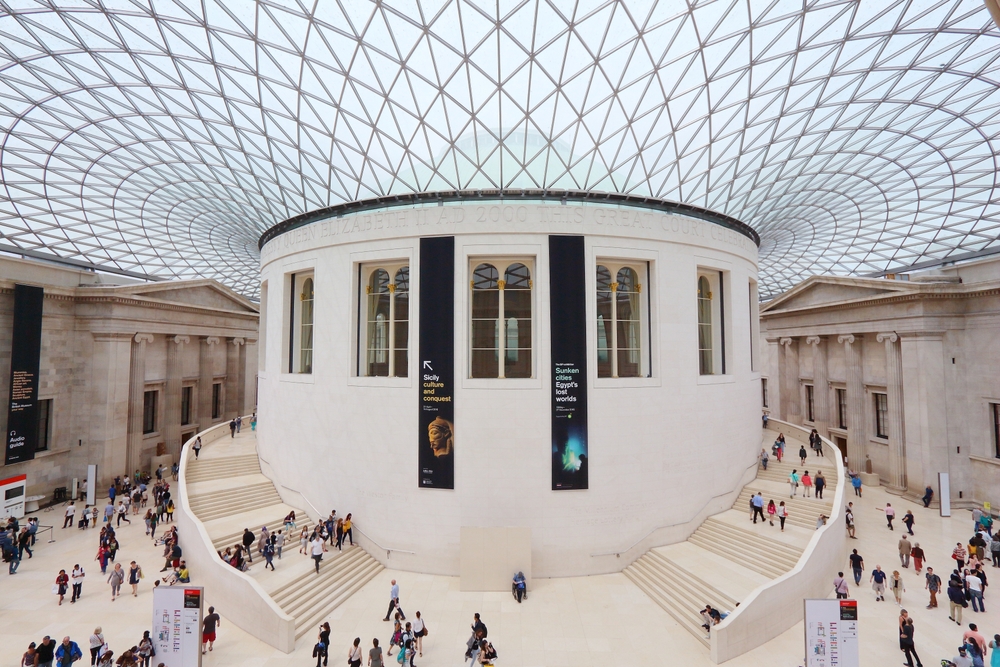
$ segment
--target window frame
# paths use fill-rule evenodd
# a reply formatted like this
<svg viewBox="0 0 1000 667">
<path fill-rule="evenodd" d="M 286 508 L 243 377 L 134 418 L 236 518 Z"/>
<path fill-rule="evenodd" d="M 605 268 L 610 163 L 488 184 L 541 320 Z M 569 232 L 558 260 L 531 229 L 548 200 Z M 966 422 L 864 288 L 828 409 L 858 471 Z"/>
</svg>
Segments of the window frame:
<svg viewBox="0 0 1000 667">
<path fill-rule="evenodd" d="M 468 285 L 467 294 L 468 310 L 466 314 L 466 352 L 467 356 L 466 379 L 477 381 L 501 380 L 510 381 L 537 380 L 538 342 L 537 272 L 538 266 L 537 256 L 518 253 L 505 254 L 467 254 Z M 475 284 L 475 273 L 477 268 L 484 264 L 492 265 L 497 272 L 498 294 L 496 342 L 497 364 L 497 376 L 473 375 L 476 351 L 489 349 L 474 347 L 474 320 L 484 318 L 474 318 L 476 289 Z M 527 291 L 529 295 L 530 316 L 528 320 L 531 331 L 529 348 L 510 348 L 506 347 L 509 333 L 506 329 L 500 330 L 499 322 L 507 322 L 505 304 L 506 278 L 508 270 L 518 264 L 525 266 L 529 274 Z M 508 377 L 506 359 L 510 349 L 517 349 L 519 354 L 526 349 L 531 357 L 528 363 L 529 372 L 527 376 Z M 500 351 L 502 345 L 503 355 Z"/>
<path fill-rule="evenodd" d="M 761 378 L 761 388 L 762 408 L 769 409 L 768 392 L 768 378 Z"/>
<path fill-rule="evenodd" d="M 287 306 L 284 310 L 284 329 L 286 358 L 282 361 L 285 366 L 284 370 L 287 374 L 310 377 L 315 369 L 316 315 L 316 302 L 317 288 L 315 271 L 312 267 L 286 273 L 285 293 L 287 298 L 285 302 Z M 303 305 L 303 286 L 307 280 L 312 281 L 312 297 L 309 301 L 310 320 L 308 324 L 303 322 L 303 315 L 306 311 Z M 309 326 L 310 338 L 310 347 L 303 348 L 303 328 Z M 304 352 L 308 352 L 308 370 L 304 370 L 306 357 Z"/>
<path fill-rule="evenodd" d="M 151 435 L 158 432 L 158 399 L 159 389 L 145 389 L 143 393 L 143 414 L 141 427 L 143 436 Z"/>
<path fill-rule="evenodd" d="M 848 414 L 847 393 L 846 388 L 835 388 L 835 399 L 837 404 L 838 428 L 844 430 L 848 429 Z"/>
<path fill-rule="evenodd" d="M 652 374 L 650 315 L 650 260 L 631 259 L 602 255 L 596 255 L 590 272 L 595 281 L 591 297 L 594 308 L 594 315 L 591 326 L 596 326 L 594 352 L 593 357 L 597 380 L 649 378 Z M 638 313 L 638 318 L 627 321 L 637 322 L 638 348 L 622 347 L 619 340 L 618 300 L 619 276 L 624 268 L 635 272 Z M 605 333 L 606 346 L 602 348 L 600 344 L 601 303 L 599 295 L 603 292 L 610 293 L 611 337 L 609 341 Z M 635 349 L 638 357 L 638 370 L 636 374 L 621 375 L 621 355 Z M 598 275 L 601 267 L 609 271 L 609 290 L 601 290 Z M 608 350 L 607 362 L 601 362 L 602 350 Z M 609 367 L 608 375 L 602 373 L 604 363 Z"/>
<path fill-rule="evenodd" d="M 223 397 L 223 383 L 213 381 L 212 386 L 211 411 L 211 419 L 213 421 L 222 419 L 224 402 Z"/>
<path fill-rule="evenodd" d="M 993 425 L 994 457 L 1000 459 L 1000 403 L 989 403 L 991 408 Z"/>
<path fill-rule="evenodd" d="M 804 384 L 805 392 L 806 420 L 811 423 L 815 422 L 815 396 L 814 385 L 810 384 Z"/>
<path fill-rule="evenodd" d="M 51 443 L 53 431 L 54 403 L 54 399 L 48 398 L 37 400 L 38 410 L 38 422 L 35 452 L 47 451 L 51 449 Z M 43 418 L 43 405 L 45 414 Z"/>
<path fill-rule="evenodd" d="M 875 438 L 889 439 L 888 424 L 888 395 L 884 392 L 878 392 L 872 391 L 873 401 L 874 425 Z"/>
<path fill-rule="evenodd" d="M 181 387 L 180 406 L 180 422 L 181 426 L 186 426 L 192 424 L 192 419 L 194 404 L 194 385 L 185 385 Z"/>
<path fill-rule="evenodd" d="M 415 294 L 413 289 L 414 273 L 410 258 L 398 258 L 393 260 L 361 262 L 358 266 L 357 323 L 357 337 L 355 371 L 358 377 L 373 378 L 389 378 L 404 379 L 409 377 L 409 368 L 412 356 L 410 349 L 413 338 L 413 329 Z M 371 350 L 369 336 L 370 316 L 371 278 L 379 269 L 388 273 L 389 317 L 387 324 L 387 350 L 386 374 L 374 374 L 370 372 L 369 354 Z M 404 268 L 407 272 L 407 316 L 404 321 L 398 318 L 397 275 Z M 397 338 L 398 325 L 405 322 L 407 331 L 405 346 L 399 347 Z M 405 355 L 405 362 L 401 365 L 397 356 L 400 352 Z"/>
<path fill-rule="evenodd" d="M 695 280 L 697 336 L 697 347 L 698 373 L 700 377 L 709 376 L 726 376 L 729 372 L 727 341 L 727 324 L 726 317 L 728 293 L 727 285 L 728 271 L 698 265 Z M 711 348 L 703 348 L 702 327 L 706 326 L 703 320 L 702 278 L 706 281 L 709 293 L 707 298 L 709 305 Z M 707 349 L 711 354 L 711 367 L 707 372 L 704 353 Z"/>
</svg>

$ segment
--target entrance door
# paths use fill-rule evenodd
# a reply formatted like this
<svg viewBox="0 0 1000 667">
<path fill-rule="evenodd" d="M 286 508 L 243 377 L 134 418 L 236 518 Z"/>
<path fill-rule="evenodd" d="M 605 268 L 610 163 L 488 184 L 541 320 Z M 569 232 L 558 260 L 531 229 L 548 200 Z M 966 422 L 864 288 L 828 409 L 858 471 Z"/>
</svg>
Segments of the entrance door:
<svg viewBox="0 0 1000 667">
<path fill-rule="evenodd" d="M 834 439 L 834 441 L 841 453 L 842 460 L 847 458 L 847 439 L 842 437 L 836 436 Z"/>
</svg>

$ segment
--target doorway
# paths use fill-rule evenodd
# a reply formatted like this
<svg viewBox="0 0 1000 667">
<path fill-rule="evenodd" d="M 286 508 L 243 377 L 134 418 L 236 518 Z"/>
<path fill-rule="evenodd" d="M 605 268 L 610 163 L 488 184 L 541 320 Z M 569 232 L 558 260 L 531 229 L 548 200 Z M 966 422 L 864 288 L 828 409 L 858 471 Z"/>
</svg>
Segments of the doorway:
<svg viewBox="0 0 1000 667">
<path fill-rule="evenodd" d="M 842 460 L 846 460 L 847 454 L 847 439 L 839 436 L 835 436 L 834 441 L 839 450 L 841 454 Z"/>
</svg>

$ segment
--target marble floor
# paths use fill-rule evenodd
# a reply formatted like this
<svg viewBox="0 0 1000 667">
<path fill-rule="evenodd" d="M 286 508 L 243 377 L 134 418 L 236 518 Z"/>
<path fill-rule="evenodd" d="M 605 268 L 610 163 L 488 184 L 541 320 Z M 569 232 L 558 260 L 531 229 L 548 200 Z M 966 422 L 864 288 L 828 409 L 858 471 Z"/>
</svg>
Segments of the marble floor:
<svg viewBox="0 0 1000 667">
<path fill-rule="evenodd" d="M 391 628 L 383 621 L 391 578 L 399 580 L 403 608 L 409 616 L 419 609 L 429 628 L 420 665 L 459 665 L 473 612 L 481 613 L 500 656 L 497 665 L 661 665 L 710 666 L 707 650 L 621 574 L 535 581 L 528 601 L 519 606 L 508 593 L 462 593 L 457 578 L 414 574 L 386 569 L 332 614 L 332 664 L 343 664 L 354 636 L 369 647 L 372 636 L 387 644 Z M 49 532 L 40 537 L 34 559 L 24 559 L 16 576 L 0 571 L 0 665 L 15 665 L 28 644 L 48 634 L 58 639 L 69 633 L 86 650 L 87 638 L 98 624 L 116 653 L 135 644 L 151 623 L 152 580 L 162 565 L 161 549 L 153 546 L 137 517 L 120 529 L 120 563 L 135 559 L 147 572 L 138 597 L 125 596 L 114 602 L 94 560 L 98 531 L 61 530 L 62 506 L 39 512 L 42 525 L 54 525 L 55 543 L 48 543 Z M 223 618 L 215 651 L 205 656 L 204 665 L 248 667 L 310 665 L 313 639 L 306 635 L 289 656 L 226 622 L 227 609 L 240 602 L 212 597 L 212 584 L 192 572 L 193 584 L 205 586 L 207 603 L 215 606 Z M 929 611 L 922 580 L 911 570 L 902 570 L 907 587 L 903 603 L 915 619 L 917 650 L 927 667 L 955 654 L 963 629 L 947 619 L 947 604 Z M 899 568 L 896 545 L 901 530 L 888 531 L 881 508 L 888 499 L 902 516 L 909 504 L 878 489 L 866 489 L 862 500 L 855 498 L 858 540 L 848 542 L 861 553 L 870 569 L 877 563 L 890 572 Z M 875 602 L 869 585 L 851 591 L 860 601 L 861 665 L 903 664 L 895 632 L 898 609 L 893 601 Z M 949 519 L 938 518 L 937 511 L 914 506 L 916 538 L 927 552 L 929 561 L 947 580 L 952 546 L 970 536 L 971 513 L 959 510 Z M 804 664 L 801 623 L 765 645 L 725 664 L 735 667 L 754 666 L 792 667 Z M 89 571 L 81 602 L 59 606 L 50 588 L 59 569 L 71 569 L 78 562 Z M 989 637 L 1000 631 L 999 593 L 987 590 L 987 613 L 965 613 Z M 710 577 L 718 562 L 707 558 L 702 576 Z M 283 560 L 302 558 L 291 548 Z M 759 530 L 778 530 L 761 524 Z M 988 576 L 1000 571 L 989 567 Z"/>
</svg>

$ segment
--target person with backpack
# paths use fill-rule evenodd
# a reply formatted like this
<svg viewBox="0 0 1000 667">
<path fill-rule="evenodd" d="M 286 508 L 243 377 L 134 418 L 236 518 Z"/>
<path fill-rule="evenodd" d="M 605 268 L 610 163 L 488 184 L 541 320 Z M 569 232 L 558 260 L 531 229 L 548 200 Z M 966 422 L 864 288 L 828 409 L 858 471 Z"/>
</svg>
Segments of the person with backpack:
<svg viewBox="0 0 1000 667">
<path fill-rule="evenodd" d="M 273 544 L 270 540 L 267 540 L 263 546 L 262 553 L 265 559 L 265 570 L 269 565 L 273 572 L 275 569 L 273 562 L 275 552 L 275 548 Z"/>
</svg>

